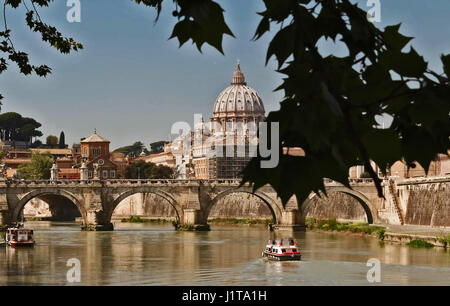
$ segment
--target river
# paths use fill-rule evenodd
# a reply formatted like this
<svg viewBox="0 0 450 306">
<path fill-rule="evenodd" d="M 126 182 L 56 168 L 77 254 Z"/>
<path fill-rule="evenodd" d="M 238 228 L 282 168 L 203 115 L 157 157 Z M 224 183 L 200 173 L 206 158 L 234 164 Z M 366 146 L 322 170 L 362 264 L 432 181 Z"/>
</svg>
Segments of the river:
<svg viewBox="0 0 450 306">
<path fill-rule="evenodd" d="M 341 234 L 310 232 L 299 232 L 294 234 L 301 248 L 303 257 L 301 262 L 272 262 L 261 258 L 261 252 L 269 238 L 276 238 L 262 226 L 242 226 L 212 225 L 211 232 L 178 232 L 170 225 L 116 223 L 116 230 L 112 232 L 81 232 L 77 223 L 29 222 L 25 225 L 35 229 L 36 246 L 29 248 L 12 248 L 2 246 L 0 250 L 0 285 L 199 285 L 377 285 L 450 285 L 450 252 L 438 247 L 430 249 L 412 249 L 403 245 L 378 242 L 375 238 Z M 381 261 L 381 283 L 369 283 L 366 276 L 369 269 L 367 262 L 371 257 Z M 81 283 L 68 283 L 66 275 L 71 267 L 66 264 L 71 257 L 78 259 L 81 266 Z"/>
</svg>

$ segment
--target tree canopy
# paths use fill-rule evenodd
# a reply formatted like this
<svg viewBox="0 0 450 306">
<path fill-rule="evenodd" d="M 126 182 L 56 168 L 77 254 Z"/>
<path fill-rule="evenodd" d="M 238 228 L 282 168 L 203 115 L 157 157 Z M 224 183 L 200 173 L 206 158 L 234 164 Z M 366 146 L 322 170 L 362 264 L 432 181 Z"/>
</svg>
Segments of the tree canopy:
<svg viewBox="0 0 450 306">
<path fill-rule="evenodd" d="M 31 141 L 33 137 L 39 137 L 43 135 L 41 131 L 38 130 L 42 125 L 33 118 L 23 117 L 19 114 L 14 112 L 9 112 L 7 113 L 0 114 L 0 136 L 1 140 L 8 141 Z"/>
<path fill-rule="evenodd" d="M 53 162 L 52 156 L 48 152 L 42 153 L 33 152 L 32 155 L 30 164 L 20 165 L 17 171 L 20 175 L 20 177 L 24 179 L 28 179 L 41 180 L 50 178 L 50 170 L 52 166 Z"/>
<path fill-rule="evenodd" d="M 151 143 L 150 144 L 150 153 L 154 154 L 156 153 L 160 153 L 164 151 L 164 145 L 168 143 L 167 141 L 159 141 Z"/>
<path fill-rule="evenodd" d="M 166 179 L 173 178 L 173 169 L 169 167 L 162 165 L 157 165 L 153 163 L 148 163 L 142 160 L 138 160 L 131 163 L 126 167 L 125 172 L 125 178 L 130 179 Z"/>
<path fill-rule="evenodd" d="M 362 164 L 373 179 L 381 197 L 382 193 L 380 180 L 370 162 L 374 161 L 383 172 L 396 161 L 403 160 L 410 168 L 418 163 L 426 170 L 438 153 L 448 154 L 450 130 L 450 55 L 441 55 L 443 74 L 430 70 L 427 63 L 412 46 L 406 49 L 412 38 L 400 34 L 400 24 L 379 29 L 367 19 L 367 13 L 349 0 L 264 0 L 265 11 L 258 13 L 262 18 L 253 37 L 256 41 L 271 30 L 275 33 L 267 49 L 267 61 L 274 57 L 278 63 L 278 72 L 283 75 L 283 83 L 276 89 L 284 91 L 284 97 L 279 110 L 269 114 L 267 121 L 280 123 L 280 139 L 282 147 L 302 147 L 306 156 L 291 156 L 280 148 L 280 160 L 276 168 L 260 168 L 261 156 L 254 158 L 245 169 L 243 182 L 251 182 L 255 189 L 271 183 L 285 204 L 294 194 L 300 203 L 312 192 L 325 192 L 324 178 L 329 178 L 349 186 L 348 177 L 349 167 Z M 222 42 L 224 35 L 234 36 L 225 20 L 221 6 L 213 0 L 174 0 L 173 15 L 177 20 L 170 37 L 178 40 L 181 46 L 191 39 L 200 51 L 205 42 L 223 53 Z M 34 5 L 47 6 L 52 0 L 30 0 L 33 5 L 28 11 L 26 20 L 30 29 L 42 34 L 42 39 L 63 53 L 80 50 L 83 46 L 70 38 L 64 38 L 56 29 L 45 24 L 41 21 Z M 48 66 L 34 66 L 29 63 L 27 54 L 14 49 L 11 39 L 11 31 L 7 29 L 0 34 L 3 38 L 0 47 L 9 60 L 17 63 L 23 74 L 35 73 L 43 76 L 51 72 Z M 322 55 L 319 51 L 318 42 L 324 39 L 337 44 L 343 42 L 349 53 L 342 57 Z M 159 17 L 163 0 L 134 0 L 136 3 L 155 8 Z M 393 120 L 390 126 L 384 128 L 375 120 L 379 116 L 390 116 Z M 25 5 L 24 0 L 7 0 L 4 5 L 16 8 L 21 4 Z M 0 72 L 7 68 L 5 58 L 0 58 Z"/>
<path fill-rule="evenodd" d="M 143 143 L 140 141 L 136 141 L 136 142 L 129 146 L 126 146 L 115 149 L 114 152 L 118 152 L 122 153 L 126 155 L 139 156 L 139 154 L 143 151 L 146 153 L 148 153 L 148 151 L 145 147 Z"/>
<path fill-rule="evenodd" d="M 62 149 L 66 148 L 65 139 L 65 135 L 63 131 L 61 131 L 59 139 L 59 142 L 58 146 L 61 150 Z"/>
<path fill-rule="evenodd" d="M 52 148 L 57 146 L 58 144 L 58 137 L 53 135 L 50 135 L 46 137 L 46 145 L 47 147 L 51 147 Z"/>
</svg>

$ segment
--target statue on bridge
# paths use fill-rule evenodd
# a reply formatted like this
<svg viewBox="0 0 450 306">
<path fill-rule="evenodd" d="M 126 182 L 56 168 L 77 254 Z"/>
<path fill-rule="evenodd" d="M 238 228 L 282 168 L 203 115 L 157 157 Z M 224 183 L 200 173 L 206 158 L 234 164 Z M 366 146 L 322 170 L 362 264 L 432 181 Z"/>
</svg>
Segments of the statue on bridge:
<svg viewBox="0 0 450 306">
<path fill-rule="evenodd" d="M 0 180 L 5 180 L 7 179 L 7 175 L 6 166 L 3 162 L 1 165 L 0 163 Z"/>
</svg>

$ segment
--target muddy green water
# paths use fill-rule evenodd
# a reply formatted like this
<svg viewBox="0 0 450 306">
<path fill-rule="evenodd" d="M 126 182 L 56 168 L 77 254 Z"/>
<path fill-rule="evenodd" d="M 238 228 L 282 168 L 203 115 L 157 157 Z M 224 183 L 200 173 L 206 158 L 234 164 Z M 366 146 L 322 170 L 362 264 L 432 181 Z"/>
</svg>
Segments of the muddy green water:
<svg viewBox="0 0 450 306">
<path fill-rule="evenodd" d="M 348 235 L 311 232 L 293 234 L 301 246 L 303 257 L 301 262 L 271 262 L 261 258 L 261 252 L 269 238 L 276 238 L 262 226 L 236 226 L 212 225 L 211 232 L 175 232 L 171 225 L 131 224 L 117 224 L 114 232 L 81 232 L 77 223 L 28 222 L 27 226 L 35 229 L 36 246 L 32 248 L 13 248 L 0 246 L 0 285 L 201 285 L 374 285 L 367 281 L 367 261 L 371 258 L 380 259 L 381 266 L 381 285 L 450 285 L 450 252 L 441 248 L 425 249 L 414 249 L 398 244 L 380 243 L 374 238 Z M 81 283 L 68 283 L 66 275 L 70 268 L 66 262 L 72 258 L 78 259 L 81 265 Z"/>
</svg>

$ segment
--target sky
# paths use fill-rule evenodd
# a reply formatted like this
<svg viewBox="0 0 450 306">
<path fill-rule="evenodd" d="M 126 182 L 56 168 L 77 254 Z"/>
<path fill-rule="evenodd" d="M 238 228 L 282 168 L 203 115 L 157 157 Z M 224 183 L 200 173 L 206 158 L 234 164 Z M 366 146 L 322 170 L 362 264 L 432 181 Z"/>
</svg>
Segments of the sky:
<svg viewBox="0 0 450 306">
<path fill-rule="evenodd" d="M 205 119 L 211 117 L 214 103 L 219 93 L 230 84 L 238 59 L 245 75 L 247 83 L 257 91 L 262 99 L 267 113 L 278 109 L 283 93 L 273 91 L 281 82 L 282 75 L 274 71 L 276 67 L 274 59 L 265 66 L 266 50 L 271 37 L 276 29 L 256 42 L 251 40 L 260 18 L 256 13 L 264 10 L 263 0 L 216 0 L 224 8 L 226 21 L 236 37 L 225 36 L 223 43 L 225 56 L 205 44 L 200 54 L 190 41 L 180 48 L 176 39 L 168 40 L 176 20 L 172 15 L 173 1 L 166 0 L 159 21 L 155 24 L 155 10 L 137 5 L 133 0 L 81 0 L 81 23 L 69 23 L 66 18 L 67 11 L 66 0 L 55 0 L 51 7 L 38 10 L 46 23 L 54 25 L 65 35 L 72 37 L 84 45 L 84 50 L 68 55 L 62 55 L 41 41 L 39 35 L 28 30 L 24 21 L 24 11 L 9 9 L 7 15 L 9 28 L 13 28 L 13 40 L 17 49 L 27 52 L 34 64 L 46 64 L 52 68 L 52 74 L 45 78 L 21 75 L 12 64 L 6 73 L 0 74 L 0 92 L 4 97 L 1 112 L 17 112 L 25 116 L 34 118 L 42 124 L 43 142 L 48 135 L 58 135 L 64 130 L 67 145 L 80 142 L 80 137 L 89 137 L 96 128 L 98 134 L 110 140 L 112 149 L 141 141 L 147 146 L 154 141 L 170 139 L 170 128 L 176 121 L 186 121 L 192 125 L 195 112 L 203 115 Z M 417 37 L 411 42 L 413 46 L 429 63 L 432 69 L 442 72 L 439 55 L 450 53 L 450 0 L 381 0 L 381 22 L 375 24 L 380 28 L 402 22 L 401 32 L 405 35 Z M 339 55 L 343 51 L 324 43 L 321 51 Z M 369 9 L 365 0 L 356 1 L 362 8 Z"/>
</svg>

